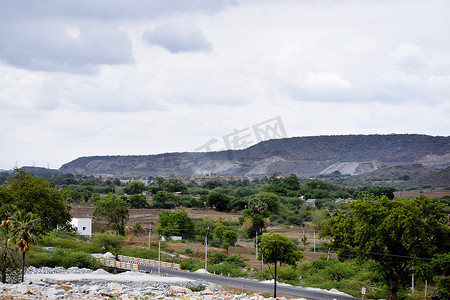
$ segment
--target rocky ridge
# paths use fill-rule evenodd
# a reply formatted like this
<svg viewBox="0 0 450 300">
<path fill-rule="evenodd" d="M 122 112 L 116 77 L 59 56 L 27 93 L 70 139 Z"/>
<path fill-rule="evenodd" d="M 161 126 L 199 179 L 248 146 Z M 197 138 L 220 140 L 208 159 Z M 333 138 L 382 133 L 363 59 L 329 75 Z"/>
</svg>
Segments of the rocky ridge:
<svg viewBox="0 0 450 300">
<path fill-rule="evenodd" d="M 197 152 L 169 153 L 153 155 L 113 156 L 97 156 L 81 157 L 63 165 L 58 171 L 65 173 L 76 173 L 115 176 L 152 176 L 173 177 L 210 175 L 231 176 L 245 176 L 256 177 L 269 175 L 275 172 L 279 172 L 283 175 L 296 174 L 300 176 L 307 176 L 321 174 L 328 174 L 338 171 L 343 174 L 357 175 L 392 166 L 410 164 L 420 164 L 427 168 L 444 168 L 450 166 L 450 137 L 409 134 L 392 134 L 388 135 L 354 135 L 299 137 L 268 140 L 242 150 L 230 150 L 215 152 Z"/>
</svg>

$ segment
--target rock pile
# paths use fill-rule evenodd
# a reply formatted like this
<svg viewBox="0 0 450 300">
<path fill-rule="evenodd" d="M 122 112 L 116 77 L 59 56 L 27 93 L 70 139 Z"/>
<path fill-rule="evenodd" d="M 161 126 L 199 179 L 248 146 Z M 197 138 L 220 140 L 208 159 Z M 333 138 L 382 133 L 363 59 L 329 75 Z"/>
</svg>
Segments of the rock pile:
<svg viewBox="0 0 450 300">
<path fill-rule="evenodd" d="M 214 300 L 236 299 L 249 300 L 254 300 L 265 299 L 263 296 L 255 294 L 251 295 L 245 294 L 233 294 L 227 291 L 219 289 L 214 285 L 202 281 L 176 282 L 153 281 L 155 282 L 143 281 L 117 282 L 106 280 L 80 280 L 61 282 L 57 280 L 45 278 L 41 280 L 33 280 L 20 284 L 0 284 L 0 299 L 6 300 L 21 299 L 108 299 L 112 298 L 119 299 L 145 299 Z M 26 274 L 95 274 L 108 273 L 101 269 L 94 271 L 87 269 L 72 268 L 68 269 L 60 268 L 36 268 L 30 267 Z M 202 291 L 194 292 L 187 287 L 191 286 L 196 287 L 203 286 L 207 287 Z"/>
</svg>

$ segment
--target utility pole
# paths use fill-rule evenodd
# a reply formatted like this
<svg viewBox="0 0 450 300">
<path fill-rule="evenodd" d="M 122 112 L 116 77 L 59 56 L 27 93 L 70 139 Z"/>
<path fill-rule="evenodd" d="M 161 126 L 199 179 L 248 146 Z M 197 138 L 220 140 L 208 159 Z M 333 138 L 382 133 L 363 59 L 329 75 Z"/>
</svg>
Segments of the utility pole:
<svg viewBox="0 0 450 300">
<path fill-rule="evenodd" d="M 158 275 L 160 275 L 160 271 L 161 263 L 160 256 L 161 236 L 159 236 L 159 240 L 158 251 Z"/>
<path fill-rule="evenodd" d="M 263 277 L 264 275 L 264 258 L 263 253 L 265 252 L 262 252 L 262 255 L 261 266 Z"/>
<path fill-rule="evenodd" d="M 151 223 L 149 226 L 148 244 L 148 248 L 150 249 L 151 243 Z"/>
<path fill-rule="evenodd" d="M 207 246 L 208 236 L 209 228 L 208 226 L 205 238 L 205 270 L 207 273 Z"/>
<path fill-rule="evenodd" d="M 315 233 L 315 229 L 313 232 L 314 246 L 314 254 L 316 251 L 316 242 Z"/>
<path fill-rule="evenodd" d="M 277 291 L 276 293 L 277 285 L 277 262 L 278 258 L 277 247 L 277 240 L 275 240 L 275 265 L 274 274 L 275 272 L 274 277 L 274 296 L 275 300 L 277 298 L 276 295 Z"/>
<path fill-rule="evenodd" d="M 256 259 L 258 259 L 258 231 L 256 231 L 256 238 L 255 242 L 256 248 Z"/>
</svg>

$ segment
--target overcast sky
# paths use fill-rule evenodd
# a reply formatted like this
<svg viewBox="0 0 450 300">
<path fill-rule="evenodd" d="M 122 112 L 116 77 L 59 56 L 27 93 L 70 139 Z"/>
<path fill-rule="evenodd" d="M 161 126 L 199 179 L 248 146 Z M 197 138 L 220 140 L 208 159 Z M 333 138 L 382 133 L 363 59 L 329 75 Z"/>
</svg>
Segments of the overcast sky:
<svg viewBox="0 0 450 300">
<path fill-rule="evenodd" d="M 193 151 L 208 143 L 210 151 L 229 147 L 223 138 L 235 133 L 247 137 L 244 146 L 257 142 L 253 125 L 276 120 L 272 128 L 284 128 L 283 137 L 319 135 L 413 133 L 448 136 L 450 127 L 450 0 L 279 0 L 275 1 L 249 0 L 128 0 L 13 0 L 0 1 L 0 169 L 10 169 L 16 166 L 31 165 L 55 168 L 81 156 L 144 154 Z"/>
</svg>

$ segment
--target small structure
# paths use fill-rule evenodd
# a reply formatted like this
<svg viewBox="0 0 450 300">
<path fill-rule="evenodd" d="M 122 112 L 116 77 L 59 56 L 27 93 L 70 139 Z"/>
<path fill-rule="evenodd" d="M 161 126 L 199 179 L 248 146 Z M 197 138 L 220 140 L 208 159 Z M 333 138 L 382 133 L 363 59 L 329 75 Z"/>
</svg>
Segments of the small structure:
<svg viewBox="0 0 450 300">
<path fill-rule="evenodd" d="M 77 229 L 77 232 L 81 235 L 91 237 L 92 235 L 92 219 L 90 218 L 73 218 L 70 223 L 71 223 L 72 226 Z"/>
<path fill-rule="evenodd" d="M 304 205 L 315 207 L 315 203 L 316 199 L 310 199 L 306 200 L 303 204 Z"/>
</svg>

